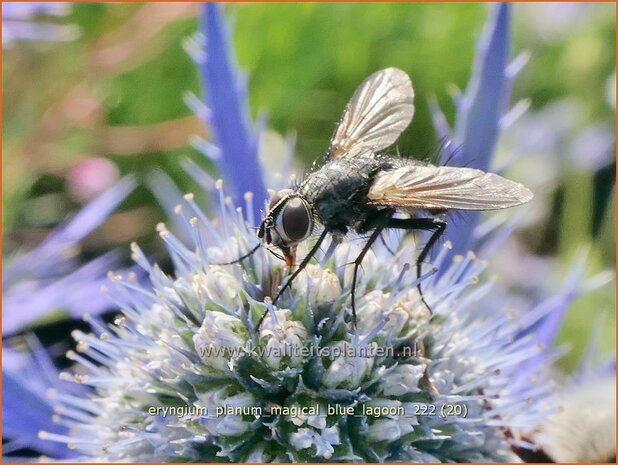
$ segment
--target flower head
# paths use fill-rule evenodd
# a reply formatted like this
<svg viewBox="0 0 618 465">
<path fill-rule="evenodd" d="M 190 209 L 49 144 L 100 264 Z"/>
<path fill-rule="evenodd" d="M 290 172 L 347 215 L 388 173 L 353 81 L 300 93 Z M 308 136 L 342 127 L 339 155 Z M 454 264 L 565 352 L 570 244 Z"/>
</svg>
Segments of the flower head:
<svg viewBox="0 0 618 465">
<path fill-rule="evenodd" d="M 541 411 L 521 412 L 522 401 L 544 397 L 547 385 L 539 381 L 522 391 L 509 374 L 542 350 L 524 338 L 512 342 L 521 329 L 503 302 L 492 298 L 490 282 L 478 283 L 484 264 L 471 255 L 457 258 L 441 277 L 425 276 L 423 286 L 435 314 L 430 318 L 415 288 L 416 279 L 409 267 L 414 251 L 404 239 L 393 257 L 385 247 L 374 247 L 357 284 L 358 331 L 349 326 L 351 278 L 349 260 L 360 247 L 352 241 L 339 245 L 330 257 L 320 256 L 274 307 L 269 299 L 274 285 L 287 276 L 279 261 L 262 249 L 239 265 L 217 266 L 221 258 L 237 256 L 257 240 L 242 215 L 224 205 L 219 217 L 232 237 L 207 247 L 201 239 L 210 226 L 197 219 L 206 216 L 200 211 L 187 220 L 195 239 L 184 245 L 161 224 L 158 230 L 177 266 L 174 277 L 166 274 L 147 260 L 137 246 L 132 247 L 135 261 L 150 275 L 150 284 L 142 286 L 127 276 L 113 275 L 108 291 L 123 311 L 111 326 L 94 321 L 94 334 L 74 332 L 79 353 L 70 354 L 81 368 L 66 378 L 91 388 L 88 398 L 68 396 L 58 399 L 65 421 L 72 421 L 72 435 L 48 437 L 65 442 L 90 460 L 171 461 L 212 461 L 221 456 L 233 461 L 384 460 L 461 461 L 514 459 L 505 432 L 532 425 Z M 265 311 L 267 315 L 259 329 L 255 327 Z"/>
<path fill-rule="evenodd" d="M 615 461 L 616 450 L 615 446 L 616 428 L 615 416 L 616 404 L 616 386 L 615 365 L 590 374 L 584 379 L 569 380 L 554 394 L 557 407 L 555 412 L 540 423 L 536 439 L 537 447 L 555 462 L 608 462 Z"/>
</svg>

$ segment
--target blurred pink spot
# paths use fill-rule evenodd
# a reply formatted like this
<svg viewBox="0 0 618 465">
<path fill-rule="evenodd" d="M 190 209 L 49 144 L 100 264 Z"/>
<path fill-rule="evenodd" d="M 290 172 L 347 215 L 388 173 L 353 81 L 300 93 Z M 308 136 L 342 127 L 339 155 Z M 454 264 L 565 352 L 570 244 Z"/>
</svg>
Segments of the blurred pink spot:
<svg viewBox="0 0 618 465">
<path fill-rule="evenodd" d="M 79 202 L 84 202 L 89 200 L 103 192 L 113 185 L 119 178 L 120 173 L 116 165 L 106 158 L 100 157 L 90 157 L 81 160 L 71 167 L 67 175 L 68 187 L 71 195 Z"/>
</svg>

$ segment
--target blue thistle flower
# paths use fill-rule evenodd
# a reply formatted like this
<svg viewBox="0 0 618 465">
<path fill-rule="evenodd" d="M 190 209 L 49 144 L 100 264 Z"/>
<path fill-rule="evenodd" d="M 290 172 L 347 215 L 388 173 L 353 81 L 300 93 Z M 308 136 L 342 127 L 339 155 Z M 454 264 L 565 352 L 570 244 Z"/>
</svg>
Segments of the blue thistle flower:
<svg viewBox="0 0 618 465">
<path fill-rule="evenodd" d="M 456 166 L 466 166 L 480 169 L 487 172 L 493 170 L 491 163 L 500 132 L 505 125 L 505 120 L 514 119 L 523 108 L 516 106 L 511 114 L 507 114 L 507 104 L 512 82 L 527 60 L 527 55 L 522 55 L 509 65 L 511 6 L 507 3 L 498 3 L 492 9 L 491 14 L 478 44 L 476 57 L 471 77 L 465 93 L 455 98 L 456 109 L 455 128 L 451 131 L 443 113 L 435 102 L 430 103 L 435 128 L 439 136 L 446 141 L 445 148 L 441 154 L 441 161 Z M 454 221 L 445 232 L 445 238 L 453 244 L 452 254 L 461 254 L 478 248 L 473 233 L 481 217 L 480 212 L 462 212 L 458 221 Z"/>
<path fill-rule="evenodd" d="M 197 43 L 190 44 L 188 48 L 199 68 L 206 105 L 200 103 L 197 99 L 189 97 L 188 103 L 213 131 L 215 145 L 204 140 L 196 140 L 194 144 L 199 151 L 216 164 L 219 170 L 231 184 L 236 204 L 242 205 L 242 197 L 245 192 L 253 192 L 253 211 L 257 214 L 267 198 L 266 188 L 258 156 L 258 137 L 260 126 L 252 127 L 248 105 L 246 77 L 239 75 L 231 50 L 229 31 L 222 16 L 222 5 L 215 3 L 207 3 L 203 9 L 202 18 L 202 28 L 205 34 L 197 36 Z M 257 216 L 251 221 L 257 221 Z"/>
<path fill-rule="evenodd" d="M 8 258 L 3 265 L 3 336 L 9 336 L 23 331 L 53 311 L 63 309 L 75 318 L 87 312 L 95 314 L 111 308 L 111 303 L 100 292 L 101 285 L 105 282 L 108 270 L 117 266 L 119 257 L 113 251 L 80 266 L 75 259 L 81 240 L 102 223 L 117 206 L 136 187 L 132 177 L 127 177 L 92 201 L 73 217 L 53 230 L 38 247 L 21 255 Z M 32 336 L 27 336 L 27 351 L 19 350 L 17 340 L 6 339 L 3 351 L 3 437 L 9 441 L 2 447 L 5 454 L 27 448 L 57 458 L 68 458 L 76 455 L 70 450 L 38 437 L 38 430 L 48 430 L 53 434 L 67 434 L 67 426 L 53 423 L 53 405 L 45 394 L 50 389 L 58 389 L 61 383 L 57 380 L 58 374 L 47 353 Z M 64 385 L 61 390 L 75 393 L 84 391 L 79 388 Z"/>
<path fill-rule="evenodd" d="M 38 319 L 55 310 L 62 309 L 67 311 L 73 316 L 80 316 L 85 312 L 98 313 L 110 307 L 110 303 L 101 295 L 99 290 L 108 270 L 115 267 L 119 258 L 113 253 L 106 254 L 80 266 L 75 261 L 80 241 L 102 223 L 117 206 L 135 188 L 135 182 L 131 177 L 127 177 L 93 200 L 72 218 L 54 229 L 38 247 L 21 255 L 8 258 L 3 265 L 3 311 L 2 318 L 4 335 L 15 333 L 24 329 Z"/>
<path fill-rule="evenodd" d="M 33 337 L 29 336 L 26 341 L 30 352 L 24 352 L 5 347 L 3 348 L 2 393 L 3 431 L 3 456 L 26 449 L 39 452 L 46 456 L 60 459 L 74 457 L 78 455 L 62 444 L 38 438 L 39 431 L 45 430 L 53 434 L 68 434 L 67 424 L 60 424 L 55 416 L 54 405 L 47 395 L 57 389 L 63 392 L 71 392 L 76 395 L 85 395 L 85 391 L 78 385 L 68 386 L 59 380 L 57 370 L 46 351 Z M 10 460 L 17 460 L 13 455 Z"/>
<path fill-rule="evenodd" d="M 140 286 L 130 276 L 112 275 L 108 292 L 124 313 L 110 326 L 92 318 L 94 333 L 74 332 L 79 353 L 70 355 L 82 368 L 71 379 L 93 390 L 88 397 L 67 395 L 58 400 L 68 419 L 84 411 L 69 436 L 42 434 L 43 438 L 65 442 L 89 460 L 172 461 L 213 461 L 222 456 L 231 461 L 335 460 L 478 461 L 515 459 L 503 430 L 530 427 L 544 411 L 520 412 L 525 399 L 543 399 L 549 386 L 540 380 L 524 391 L 514 386 L 511 371 L 543 350 L 526 336 L 513 343 L 521 324 L 491 297 L 491 283 L 478 284 L 484 264 L 472 255 L 457 258 L 442 277 L 424 276 L 425 293 L 436 313 L 431 320 L 419 296 L 409 264 L 414 260 L 412 247 L 404 239 L 393 258 L 385 248 L 377 248 L 367 259 L 359 284 L 358 333 L 350 332 L 344 320 L 350 309 L 351 268 L 344 266 L 358 251 L 357 243 L 340 244 L 330 258 L 323 257 L 305 270 L 276 308 L 265 296 L 281 275 L 281 263 L 262 250 L 248 259 L 246 265 L 220 266 L 215 264 L 235 259 L 256 240 L 243 217 L 224 196 L 219 212 L 222 240 L 215 246 L 206 246 L 202 238 L 215 227 L 189 197 L 177 211 L 194 233 L 186 246 L 162 225 L 157 228 L 176 266 L 175 277 L 168 276 L 148 261 L 136 244 L 132 246 L 134 260 L 150 277 L 150 286 Z M 265 310 L 269 314 L 257 333 L 254 325 Z M 463 412 L 458 415 L 440 415 L 447 409 Z M 346 408 L 353 408 L 358 416 L 348 416 Z M 445 260 L 446 247 L 436 262 Z"/>
</svg>

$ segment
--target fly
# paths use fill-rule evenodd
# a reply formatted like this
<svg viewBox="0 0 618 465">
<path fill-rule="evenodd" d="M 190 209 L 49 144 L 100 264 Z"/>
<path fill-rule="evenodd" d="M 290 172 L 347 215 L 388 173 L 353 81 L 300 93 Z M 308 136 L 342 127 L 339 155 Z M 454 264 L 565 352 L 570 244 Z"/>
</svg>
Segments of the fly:
<svg viewBox="0 0 618 465">
<path fill-rule="evenodd" d="M 393 144 L 412 119 L 414 111 L 414 92 L 410 78 L 402 70 L 391 67 L 372 74 L 358 87 L 345 109 L 332 138 L 322 165 L 308 174 L 302 183 L 294 189 L 285 189 L 278 192 L 270 199 L 269 209 L 258 229 L 258 236 L 266 246 L 278 248 L 287 265 L 292 268 L 296 263 L 296 251 L 298 244 L 308 239 L 319 223 L 323 228 L 318 239 L 272 300 L 274 304 L 317 252 L 328 234 L 339 243 L 350 230 L 369 237 L 355 260 L 351 293 L 352 323 L 356 328 L 355 292 L 358 270 L 367 252 L 385 229 L 424 230 L 432 233 L 419 255 L 416 264 L 417 275 L 421 276 L 421 266 L 432 247 L 444 233 L 447 223 L 436 215 L 452 210 L 490 210 L 508 208 L 528 202 L 533 196 L 532 192 L 521 184 L 506 179 L 498 175 L 471 168 L 436 166 L 412 159 L 384 155 L 379 153 Z M 417 286 L 422 302 L 431 310 L 424 299 L 420 282 Z M 407 218 L 394 217 L 396 211 L 408 214 Z M 258 246 L 237 261 L 242 260 L 257 250 Z M 418 216 L 423 210 L 434 216 Z M 257 324 L 258 329 L 265 316 L 266 312 Z"/>
</svg>

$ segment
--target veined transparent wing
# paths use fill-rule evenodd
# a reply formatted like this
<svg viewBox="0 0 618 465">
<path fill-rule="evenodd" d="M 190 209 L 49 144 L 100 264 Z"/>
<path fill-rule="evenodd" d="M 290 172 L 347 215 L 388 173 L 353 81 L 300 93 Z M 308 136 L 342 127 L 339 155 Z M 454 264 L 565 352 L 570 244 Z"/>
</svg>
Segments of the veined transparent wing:
<svg viewBox="0 0 618 465">
<path fill-rule="evenodd" d="M 377 176 L 368 193 L 369 200 L 374 204 L 404 209 L 449 209 L 472 210 L 490 210 L 507 208 L 525 203 L 532 199 L 533 193 L 524 186 L 492 173 L 487 173 L 477 169 L 456 167 L 411 164 L 393 170 L 381 172 Z"/>
<path fill-rule="evenodd" d="M 410 77 L 403 71 L 396 68 L 388 68 L 372 74 L 358 87 L 345 109 L 343 115 L 331 140 L 326 159 L 344 156 L 352 156 L 357 153 L 369 149 L 376 151 L 386 148 L 394 143 L 404 129 L 408 126 L 412 119 L 414 111 L 414 106 L 413 102 L 414 94 Z"/>
</svg>

